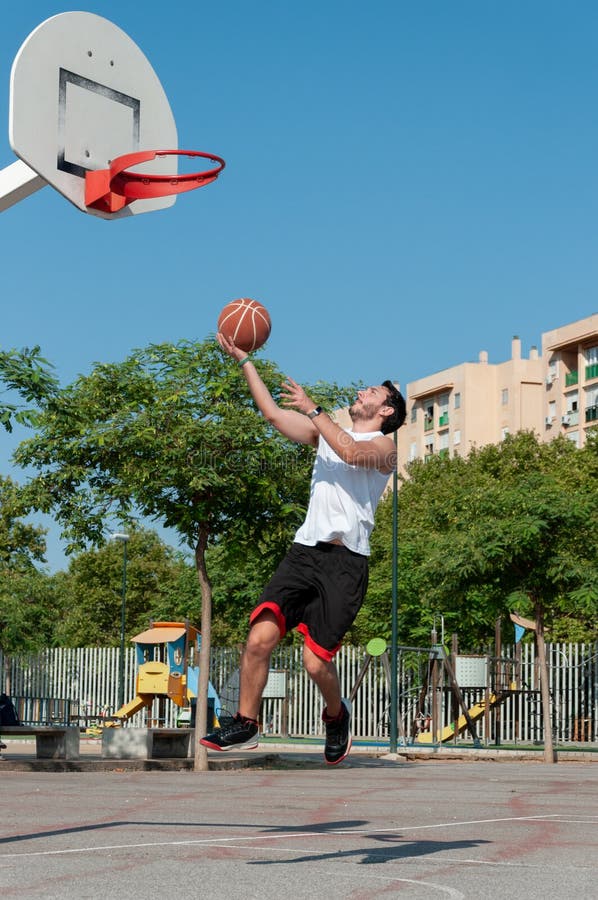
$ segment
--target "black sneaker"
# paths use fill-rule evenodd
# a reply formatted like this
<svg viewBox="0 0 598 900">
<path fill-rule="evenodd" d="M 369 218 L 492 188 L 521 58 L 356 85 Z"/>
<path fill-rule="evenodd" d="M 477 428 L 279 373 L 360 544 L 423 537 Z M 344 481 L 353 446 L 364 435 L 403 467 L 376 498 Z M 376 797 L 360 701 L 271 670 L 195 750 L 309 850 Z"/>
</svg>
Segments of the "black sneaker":
<svg viewBox="0 0 598 900">
<path fill-rule="evenodd" d="M 253 749 L 258 746 L 259 737 L 257 724 L 253 724 L 243 719 L 238 715 L 228 720 L 209 734 L 200 739 L 200 743 L 210 749 L 220 751 Z"/>
<path fill-rule="evenodd" d="M 352 742 L 350 728 L 350 718 L 351 706 L 348 700 L 342 699 L 342 717 L 338 719 L 329 720 L 327 716 L 327 710 L 323 710 L 322 719 L 325 724 L 326 732 L 326 741 L 324 753 L 326 763 L 330 765 L 336 765 L 343 761 L 347 756 L 350 750 Z"/>
</svg>

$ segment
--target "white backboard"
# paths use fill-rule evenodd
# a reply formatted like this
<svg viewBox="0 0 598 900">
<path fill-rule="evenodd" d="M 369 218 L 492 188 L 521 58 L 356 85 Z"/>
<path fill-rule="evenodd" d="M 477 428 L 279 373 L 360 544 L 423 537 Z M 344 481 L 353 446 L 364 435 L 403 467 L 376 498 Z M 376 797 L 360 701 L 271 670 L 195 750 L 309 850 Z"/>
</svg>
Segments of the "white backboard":
<svg viewBox="0 0 598 900">
<path fill-rule="evenodd" d="M 115 214 L 85 207 L 85 172 L 107 168 L 113 158 L 136 150 L 178 149 L 176 124 L 166 95 L 152 67 L 140 49 L 121 29 L 102 17 L 87 12 L 66 12 L 44 21 L 30 34 L 17 53 L 11 72 L 9 122 L 9 141 L 14 152 L 22 161 L 81 210 L 105 218 L 117 218 L 169 207 L 175 202 L 175 196 L 135 201 Z M 176 174 L 176 156 L 155 159 L 145 170 L 157 174 Z"/>
</svg>

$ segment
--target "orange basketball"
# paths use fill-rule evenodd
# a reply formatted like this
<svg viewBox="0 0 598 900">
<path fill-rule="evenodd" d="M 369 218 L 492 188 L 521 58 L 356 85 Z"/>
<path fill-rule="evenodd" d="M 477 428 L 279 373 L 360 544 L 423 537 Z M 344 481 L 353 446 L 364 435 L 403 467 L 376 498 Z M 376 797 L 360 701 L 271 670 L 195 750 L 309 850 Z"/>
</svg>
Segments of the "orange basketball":
<svg viewBox="0 0 598 900">
<path fill-rule="evenodd" d="M 258 301 L 247 298 L 241 298 L 229 302 L 222 310 L 218 319 L 218 331 L 233 340 L 237 347 L 248 352 L 258 349 L 265 343 L 271 333 L 271 322 L 269 314 L 265 307 Z"/>
</svg>

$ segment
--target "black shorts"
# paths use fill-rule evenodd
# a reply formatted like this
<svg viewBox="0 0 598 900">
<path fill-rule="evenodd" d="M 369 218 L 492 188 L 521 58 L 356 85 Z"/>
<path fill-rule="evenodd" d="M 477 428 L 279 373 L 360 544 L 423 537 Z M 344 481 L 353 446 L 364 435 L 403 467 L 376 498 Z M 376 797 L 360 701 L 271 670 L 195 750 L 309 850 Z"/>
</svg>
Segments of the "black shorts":
<svg viewBox="0 0 598 900">
<path fill-rule="evenodd" d="M 277 616 L 281 637 L 294 628 L 304 635 L 306 644 L 317 656 L 330 661 L 339 649 L 342 639 L 357 615 L 365 597 L 368 581 L 368 557 L 349 550 L 343 546 L 327 543 L 319 543 L 313 547 L 294 543 L 262 593 L 258 605 L 249 617 L 251 623 L 267 608 Z"/>
</svg>

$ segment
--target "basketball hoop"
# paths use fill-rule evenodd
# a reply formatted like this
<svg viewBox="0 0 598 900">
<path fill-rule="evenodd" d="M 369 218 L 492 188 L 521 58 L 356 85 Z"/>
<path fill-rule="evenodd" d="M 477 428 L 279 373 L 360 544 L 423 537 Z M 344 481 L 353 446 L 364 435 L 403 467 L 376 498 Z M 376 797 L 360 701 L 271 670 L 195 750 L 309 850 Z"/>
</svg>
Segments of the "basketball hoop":
<svg viewBox="0 0 598 900">
<path fill-rule="evenodd" d="M 158 150 L 154 151 L 140 151 L 122 155 L 112 160 L 109 169 L 89 171 L 85 175 L 85 205 L 105 212 L 114 213 L 135 200 L 149 200 L 169 195 L 183 193 L 203 186 L 215 180 L 225 166 L 225 161 L 218 156 L 205 152 L 181 150 Z M 176 175 L 157 175 L 130 171 L 130 167 L 152 160 L 159 156 L 171 155 L 206 158 L 217 164 L 215 168 L 200 172 Z"/>
</svg>

